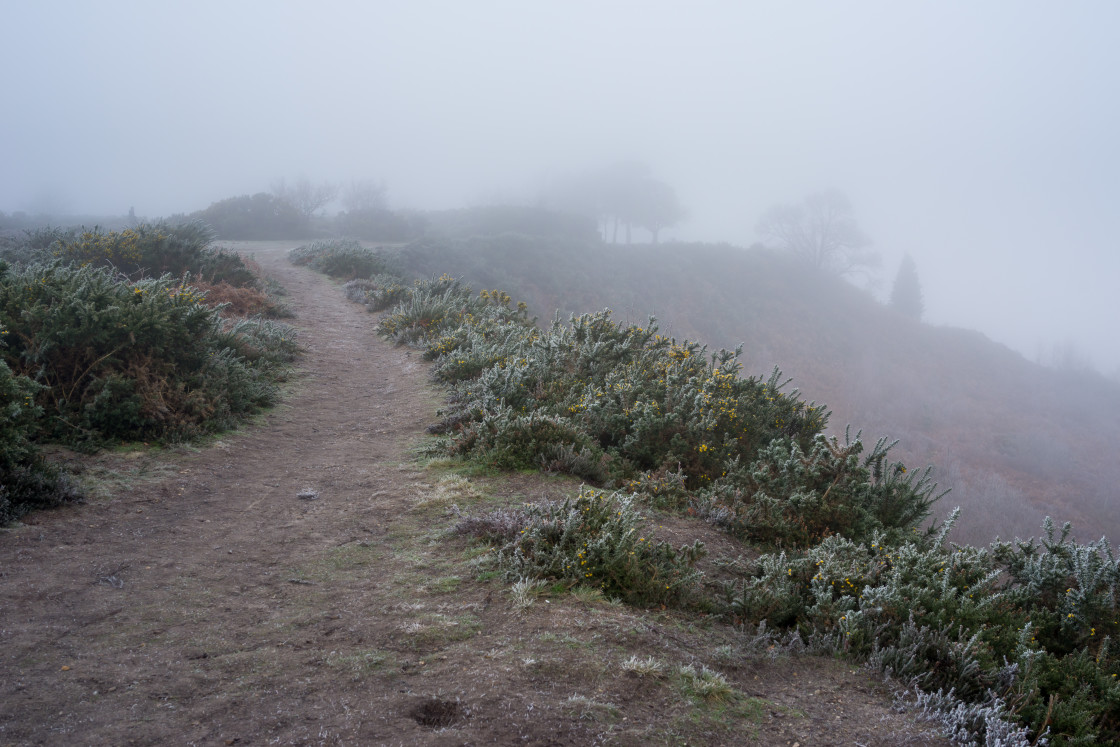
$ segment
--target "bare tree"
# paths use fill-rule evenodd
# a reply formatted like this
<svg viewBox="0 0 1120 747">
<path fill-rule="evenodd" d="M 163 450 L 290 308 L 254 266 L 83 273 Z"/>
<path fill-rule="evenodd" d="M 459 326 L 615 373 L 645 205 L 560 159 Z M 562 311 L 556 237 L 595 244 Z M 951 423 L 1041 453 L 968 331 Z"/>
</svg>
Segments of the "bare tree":
<svg viewBox="0 0 1120 747">
<path fill-rule="evenodd" d="M 272 191 L 275 196 L 287 202 L 297 209 L 304 218 L 309 218 L 317 211 L 323 208 L 337 197 L 339 190 L 337 185 L 327 182 L 316 185 L 312 184 L 308 178 L 301 176 L 290 187 L 283 178 L 272 183 Z"/>
<path fill-rule="evenodd" d="M 384 183 L 379 183 L 372 180 L 353 180 L 342 189 L 341 200 L 344 209 L 348 212 L 375 210 L 387 210 L 387 189 Z"/>
<path fill-rule="evenodd" d="M 841 192 L 832 190 L 809 195 L 801 204 L 776 206 L 767 211 L 758 224 L 757 231 L 763 239 L 775 241 L 778 246 L 809 266 L 838 275 L 850 275 L 870 269 L 878 264 L 878 255 L 865 249 L 872 243 L 857 226 L 850 202 Z"/>
</svg>

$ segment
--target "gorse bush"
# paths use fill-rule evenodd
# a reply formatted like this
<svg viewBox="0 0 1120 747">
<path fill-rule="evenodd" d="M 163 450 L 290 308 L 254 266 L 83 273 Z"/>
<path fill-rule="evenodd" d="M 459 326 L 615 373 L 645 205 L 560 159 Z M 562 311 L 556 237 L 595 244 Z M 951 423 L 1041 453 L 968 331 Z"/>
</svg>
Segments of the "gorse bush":
<svg viewBox="0 0 1120 747">
<path fill-rule="evenodd" d="M 0 323 L 8 329 L 7 345 L 0 353 L 11 370 L 40 384 L 34 400 L 45 412 L 37 427 L 40 436 L 79 446 L 122 440 L 182 438 L 231 426 L 237 419 L 275 401 L 278 365 L 295 354 L 291 329 L 271 322 L 264 333 L 241 325 L 224 326 L 216 310 L 204 304 L 202 294 L 165 276 L 126 284 L 105 268 L 54 263 L 7 270 L 0 278 Z"/>
<path fill-rule="evenodd" d="M 35 397 L 42 388 L 26 377 L 14 375 L 6 363 L 0 359 L 0 525 L 10 522 L 35 509 L 52 507 L 78 498 L 77 492 L 57 469 L 43 462 L 32 443 L 31 438 L 42 415 L 42 410 L 35 402 Z M 0 351 L 9 332 L 0 325 Z"/>
<path fill-rule="evenodd" d="M 661 337 L 652 323 L 648 328 L 616 324 L 607 312 L 574 318 L 567 326 L 557 320 L 543 332 L 530 321 L 523 305 L 513 309 L 508 294 L 484 290 L 477 298 L 460 282 L 447 277 L 418 282 L 408 298 L 381 318 L 380 332 L 394 341 L 424 344 L 437 378 L 453 385 L 452 405 L 446 411 L 441 429 L 452 434 L 452 451 L 506 467 L 537 467 L 543 462 L 564 464 L 555 458 L 558 446 L 597 462 L 606 480 L 624 481 L 650 470 L 680 470 L 691 488 L 709 484 L 725 474 L 729 466 L 754 457 L 757 450 L 777 438 L 788 438 L 807 450 L 827 419 L 828 411 L 783 393 L 778 373 L 766 381 L 740 377 L 736 352 L 722 351 L 710 357 L 701 346 Z"/>
<path fill-rule="evenodd" d="M 0 426 L 0 524 L 29 511 L 76 498 L 77 493 L 65 476 L 40 458 L 33 444 L 47 439 L 86 449 L 118 441 L 181 439 L 222 429 L 275 400 L 277 386 L 297 352 L 292 328 L 272 322 L 222 319 L 235 313 L 278 314 L 283 310 L 265 294 L 253 271 L 239 255 L 211 247 L 212 233 L 202 224 L 144 224 L 120 231 L 40 229 L 4 252 L 16 265 L 0 264 L 0 400 L 6 419 Z"/>
<path fill-rule="evenodd" d="M 608 311 L 574 318 L 566 325 L 556 320 L 544 331 L 531 323 L 522 304 L 514 311 L 507 293 L 483 290 L 476 298 L 464 284 L 444 275 L 435 280 L 417 282 L 407 298 L 380 319 L 380 332 L 395 341 L 424 345 L 436 377 L 452 385 L 451 401 L 435 431 L 450 434 L 450 452 L 507 469 L 538 468 L 569 472 L 600 483 L 627 484 L 656 506 L 684 508 L 688 503 L 738 535 L 760 543 L 807 546 L 837 532 L 860 540 L 879 530 L 907 531 L 924 521 L 936 496 L 928 472 L 912 476 L 902 464 L 887 461 L 890 445 L 881 440 L 861 462 L 859 439 L 841 444 L 820 434 L 828 418 L 827 410 L 782 391 L 785 384 L 776 370 L 768 380 L 741 377 L 737 350 L 709 354 L 701 345 L 661 337 L 652 321 L 647 327 L 614 323 Z"/>
<path fill-rule="evenodd" d="M 52 255 L 71 263 L 112 268 L 132 278 L 191 274 L 213 283 L 224 283 L 235 286 L 252 286 L 257 280 L 239 255 L 211 247 L 214 237 L 212 231 L 201 222 L 176 225 L 161 223 L 141 225 L 121 231 L 103 231 L 97 228 L 75 232 L 46 231 L 42 236 L 32 239 L 31 246 L 48 241 L 48 249 Z"/>
<path fill-rule="evenodd" d="M 484 291 L 476 298 L 471 295 L 471 289 L 459 280 L 444 274 L 437 279 L 418 280 L 398 304 L 380 319 L 378 328 L 381 334 L 397 342 L 427 343 L 426 358 L 437 358 L 464 345 L 467 335 L 480 329 L 488 333 L 498 334 L 508 329 L 532 329 L 532 321 L 528 319 L 525 305 L 520 303 L 516 309 L 511 308 L 511 299 L 505 293 Z"/>
<path fill-rule="evenodd" d="M 928 468 L 919 474 L 910 474 L 901 463 L 886 462 L 891 445 L 883 438 L 861 462 L 862 441 L 846 439 L 846 444 L 818 433 L 807 451 L 788 438 L 776 439 L 760 450 L 756 459 L 744 468 L 735 463 L 709 487 L 697 492 L 696 502 L 711 520 L 743 538 L 760 543 L 800 547 L 811 546 L 836 533 L 858 541 L 870 538 L 875 532 L 890 530 L 897 540 L 899 531 L 913 528 L 929 514 L 932 503 L 939 499 Z"/>
<path fill-rule="evenodd" d="M 352 279 L 357 278 L 368 278 L 385 273 L 392 267 L 388 257 L 379 252 L 362 247 L 358 241 L 343 239 L 318 241 L 295 248 L 289 252 L 289 260 L 294 264 L 309 267 L 330 276 Z"/>
<path fill-rule="evenodd" d="M 829 537 L 805 553 L 763 555 L 751 577 L 727 585 L 727 609 L 736 620 L 797 626 L 805 634 L 828 638 L 835 650 L 870 660 L 875 666 L 929 693 L 941 693 L 951 710 L 973 713 L 972 732 L 981 736 L 988 727 L 981 716 L 995 708 L 1014 721 L 1032 726 L 1035 736 L 1048 728 L 1054 741 L 1072 744 L 1096 744 L 1120 740 L 1120 661 L 1114 641 L 1120 626 L 1116 596 L 1120 568 L 1106 540 L 1082 546 L 1068 540 L 1068 526 L 1056 539 L 1052 523 L 1046 523 L 1044 540 L 994 543 L 987 549 L 944 545 L 945 526 L 939 536 L 904 542 L 886 542 L 881 535 L 866 543 L 856 543 L 839 536 Z"/>
<path fill-rule="evenodd" d="M 366 306 L 370 312 L 379 311 L 399 303 L 409 297 L 411 290 L 404 283 L 401 277 L 391 274 L 379 273 L 368 278 L 351 280 L 345 284 L 344 288 L 348 299 Z"/>
<path fill-rule="evenodd" d="M 576 496 L 559 503 L 529 504 L 521 514 L 499 512 L 491 520 L 467 517 L 460 522 L 460 531 L 498 544 L 497 561 L 510 578 L 549 579 L 599 589 L 606 596 L 641 606 L 679 603 L 692 593 L 699 575 L 692 567 L 705 551 L 701 542 L 675 550 L 665 542 L 658 542 L 642 529 L 641 519 L 631 498 L 620 494 L 585 488 Z"/>
</svg>

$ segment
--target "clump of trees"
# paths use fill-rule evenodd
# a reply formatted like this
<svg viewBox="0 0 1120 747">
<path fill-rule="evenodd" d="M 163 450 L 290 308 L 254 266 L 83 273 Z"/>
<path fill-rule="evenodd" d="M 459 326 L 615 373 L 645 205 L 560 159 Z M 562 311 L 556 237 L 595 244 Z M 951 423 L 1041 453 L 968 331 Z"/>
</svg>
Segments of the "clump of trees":
<svg viewBox="0 0 1120 747">
<path fill-rule="evenodd" d="M 377 210 L 388 210 L 387 193 L 387 188 L 385 184 L 371 180 L 353 180 L 341 190 L 341 201 L 345 212 L 353 212 Z"/>
<path fill-rule="evenodd" d="M 633 161 L 622 161 L 592 171 L 566 176 L 553 183 L 542 195 L 542 202 L 552 208 L 593 218 L 602 226 L 603 236 L 609 236 L 612 243 L 618 243 L 620 226 L 628 244 L 632 242 L 632 229 L 636 227 L 648 230 L 652 243 L 657 243 L 662 230 L 678 224 L 687 214 L 670 185 L 653 177 L 647 164 Z"/>
<path fill-rule="evenodd" d="M 385 184 L 371 180 L 354 180 L 347 184 L 315 183 L 303 177 L 291 182 L 281 179 L 273 182 L 270 192 L 226 198 L 186 217 L 209 224 L 219 238 L 242 240 L 349 237 L 362 240 L 404 243 L 430 234 L 440 238 L 464 238 L 510 233 L 597 241 L 606 236 L 612 242 L 632 243 L 634 228 L 648 231 L 651 243 L 659 242 L 662 231 L 679 223 L 687 214 L 671 185 L 653 177 L 648 166 L 637 162 L 621 162 L 558 180 L 543 192 L 537 205 L 492 205 L 456 210 L 425 212 L 391 210 Z M 335 215 L 326 215 L 324 209 L 337 202 L 343 208 Z"/>
<path fill-rule="evenodd" d="M 301 176 L 289 185 L 283 177 L 272 184 L 272 193 L 278 199 L 285 202 L 294 207 L 305 220 L 309 220 L 317 212 L 335 200 L 339 192 L 339 187 L 335 184 L 328 182 L 314 184 L 308 178 Z"/>
<path fill-rule="evenodd" d="M 757 226 L 757 231 L 764 241 L 789 254 L 805 265 L 814 269 L 841 276 L 858 274 L 876 266 L 879 260 L 878 255 L 868 249 L 872 241 L 859 229 L 851 203 L 842 192 L 830 190 L 809 195 L 801 203 L 775 206 L 764 213 Z"/>
</svg>

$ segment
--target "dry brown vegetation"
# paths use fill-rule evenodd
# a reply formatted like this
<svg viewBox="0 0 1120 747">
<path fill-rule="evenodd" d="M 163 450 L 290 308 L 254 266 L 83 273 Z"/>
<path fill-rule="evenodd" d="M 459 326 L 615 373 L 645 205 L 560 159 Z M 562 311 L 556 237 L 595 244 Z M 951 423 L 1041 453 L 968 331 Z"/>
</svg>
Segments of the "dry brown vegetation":
<svg viewBox="0 0 1120 747">
<path fill-rule="evenodd" d="M 237 287 L 225 282 L 211 283 L 201 280 L 191 280 L 190 285 L 205 294 L 207 305 L 224 305 L 222 312 L 223 317 L 238 317 L 242 318 L 258 315 L 272 315 L 275 303 L 264 293 L 258 289 L 249 287 Z"/>
</svg>

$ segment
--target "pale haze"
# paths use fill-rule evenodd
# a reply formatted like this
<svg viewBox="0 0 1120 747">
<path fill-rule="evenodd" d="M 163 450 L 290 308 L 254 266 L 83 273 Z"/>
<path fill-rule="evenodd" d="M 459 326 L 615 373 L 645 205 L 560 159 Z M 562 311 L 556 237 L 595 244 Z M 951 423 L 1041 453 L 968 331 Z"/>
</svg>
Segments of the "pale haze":
<svg viewBox="0 0 1120 747">
<path fill-rule="evenodd" d="M 885 298 L 903 252 L 915 257 L 930 323 L 974 328 L 1032 358 L 1055 344 L 1071 344 L 1107 374 L 1119 370 L 1120 190 L 1120 4 L 1008 2 L 697 3 L 27 2 L 2 0 L 0 155 L 0 211 L 160 216 L 193 212 L 225 197 L 264 191 L 278 178 L 342 182 L 360 178 L 384 181 L 393 208 L 436 209 L 500 201 L 531 203 L 548 180 L 625 159 L 641 161 L 675 189 L 690 215 L 661 238 L 754 244 L 758 219 L 765 210 L 829 188 L 847 193 L 863 230 L 884 258 L 876 293 Z"/>
</svg>

